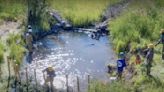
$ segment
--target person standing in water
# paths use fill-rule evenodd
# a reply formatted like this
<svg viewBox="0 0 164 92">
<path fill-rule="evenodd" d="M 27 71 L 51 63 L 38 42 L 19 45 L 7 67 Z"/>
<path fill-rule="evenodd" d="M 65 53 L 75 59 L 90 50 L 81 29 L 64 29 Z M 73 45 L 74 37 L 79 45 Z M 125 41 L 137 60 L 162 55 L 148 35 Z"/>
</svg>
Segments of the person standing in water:
<svg viewBox="0 0 164 92">
<path fill-rule="evenodd" d="M 26 41 L 26 46 L 28 50 L 29 54 L 28 52 L 27 60 L 30 64 L 32 60 L 33 46 L 33 39 L 32 32 L 32 28 L 29 24 L 28 29 L 28 30 L 26 34 L 25 35 L 26 39 L 25 37 Z"/>
<path fill-rule="evenodd" d="M 52 87 L 50 87 L 52 91 L 53 89 L 53 84 L 54 78 L 56 75 L 55 71 L 52 66 L 51 66 L 47 68 L 42 71 L 43 72 L 43 76 L 45 83 L 45 85 L 48 85 L 48 82 L 50 82 L 50 86 Z M 46 72 L 46 77 L 44 73 Z"/>
</svg>

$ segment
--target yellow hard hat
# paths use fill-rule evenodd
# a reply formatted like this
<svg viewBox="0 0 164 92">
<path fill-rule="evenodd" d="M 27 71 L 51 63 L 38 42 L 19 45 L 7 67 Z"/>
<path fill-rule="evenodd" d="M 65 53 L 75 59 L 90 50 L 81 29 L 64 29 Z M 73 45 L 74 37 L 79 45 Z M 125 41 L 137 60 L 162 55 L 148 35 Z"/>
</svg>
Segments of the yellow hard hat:
<svg viewBox="0 0 164 92">
<path fill-rule="evenodd" d="M 161 29 L 160 33 L 164 33 L 164 29 Z"/>
<path fill-rule="evenodd" d="M 49 72 L 50 71 L 54 70 L 53 67 L 48 67 Z"/>
<path fill-rule="evenodd" d="M 149 43 L 148 48 L 154 48 L 154 44 L 150 44 Z"/>
</svg>

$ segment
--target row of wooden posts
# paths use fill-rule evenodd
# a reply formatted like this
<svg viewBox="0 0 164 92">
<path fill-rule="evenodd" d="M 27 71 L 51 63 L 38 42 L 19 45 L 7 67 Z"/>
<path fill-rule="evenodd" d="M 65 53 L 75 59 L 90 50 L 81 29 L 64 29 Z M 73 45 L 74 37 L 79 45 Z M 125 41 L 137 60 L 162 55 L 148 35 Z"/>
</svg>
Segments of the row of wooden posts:
<svg viewBox="0 0 164 92">
<path fill-rule="evenodd" d="M 8 76 L 9 74 L 8 78 L 8 82 L 7 87 L 8 88 L 7 92 L 10 92 L 10 88 L 11 74 L 11 58 L 7 57 L 8 71 Z M 17 64 L 14 64 L 13 68 L 14 66 L 14 71 L 15 81 L 21 83 L 21 76 L 19 70 L 19 66 Z M 26 79 L 25 77 L 26 83 L 26 91 L 29 92 L 29 76 L 27 66 L 25 69 L 25 75 Z M 36 91 L 37 92 L 38 92 L 38 86 L 36 74 L 36 69 L 34 69 L 34 73 L 35 83 L 36 89 L 35 87 Z M 80 83 L 78 75 L 76 78 L 77 80 L 77 92 L 81 92 L 80 87 Z M 66 77 L 66 92 L 69 92 L 69 88 L 68 75 L 64 76 Z M 90 75 L 87 76 L 88 78 L 87 82 L 88 80 L 88 90 L 90 87 Z M 15 90 L 17 90 L 17 83 L 15 83 Z M 20 85 L 18 85 L 18 88 L 20 88 Z M 50 85 L 51 87 L 53 86 L 51 85 Z"/>
</svg>

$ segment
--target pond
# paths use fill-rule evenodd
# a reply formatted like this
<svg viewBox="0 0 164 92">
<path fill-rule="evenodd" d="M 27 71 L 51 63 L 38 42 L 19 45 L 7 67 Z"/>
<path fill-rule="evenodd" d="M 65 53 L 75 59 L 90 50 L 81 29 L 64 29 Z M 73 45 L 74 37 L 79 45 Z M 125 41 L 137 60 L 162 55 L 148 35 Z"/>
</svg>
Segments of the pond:
<svg viewBox="0 0 164 92">
<path fill-rule="evenodd" d="M 55 70 L 57 75 L 54 79 L 54 86 L 59 89 L 65 89 L 66 79 L 65 75 L 68 75 L 69 86 L 73 88 L 73 90 L 75 90 L 77 86 L 76 77 L 78 76 L 80 80 L 81 90 L 86 89 L 87 77 L 89 75 L 90 75 L 92 79 L 96 79 L 104 81 L 108 80 L 107 75 L 107 68 L 106 66 L 110 63 L 115 64 L 115 55 L 112 49 L 112 45 L 111 44 L 108 36 L 101 36 L 99 40 L 93 39 L 90 37 L 88 33 L 82 32 L 69 32 L 63 31 L 59 33 L 54 35 L 50 35 L 42 39 L 37 42 L 38 46 L 38 47 L 34 52 L 33 56 L 33 60 L 31 64 L 26 63 L 23 65 L 28 67 L 29 74 L 30 76 L 34 76 L 34 74 L 33 70 L 36 69 L 36 75 L 37 79 L 40 84 L 44 84 L 43 75 L 42 70 L 52 65 Z"/>
</svg>

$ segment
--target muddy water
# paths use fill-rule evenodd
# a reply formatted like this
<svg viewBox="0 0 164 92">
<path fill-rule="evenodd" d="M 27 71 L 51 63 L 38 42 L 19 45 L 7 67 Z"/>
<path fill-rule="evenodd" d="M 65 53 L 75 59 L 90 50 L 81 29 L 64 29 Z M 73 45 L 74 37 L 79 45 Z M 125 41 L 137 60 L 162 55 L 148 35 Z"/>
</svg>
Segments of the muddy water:
<svg viewBox="0 0 164 92">
<path fill-rule="evenodd" d="M 36 69 L 38 82 L 41 84 L 44 84 L 43 75 L 42 70 L 49 66 L 53 66 L 53 67 L 56 71 L 56 75 L 57 75 L 54 80 L 54 84 L 57 89 L 65 89 L 66 87 L 66 80 L 65 75 L 68 75 L 69 85 L 75 92 L 77 85 L 76 76 L 78 76 L 80 80 L 81 90 L 86 89 L 87 79 L 87 75 L 90 75 L 92 79 L 98 79 L 104 81 L 108 80 L 106 71 L 107 71 L 106 65 L 110 63 L 116 64 L 113 62 L 115 61 L 114 57 L 115 57 L 111 48 L 111 44 L 109 42 L 109 38 L 106 36 L 100 37 L 100 39 L 98 40 L 93 39 L 88 36 L 89 35 L 85 33 L 75 32 L 62 32 L 57 35 L 51 35 L 46 37 L 42 39 L 37 42 L 38 46 L 38 47 L 34 52 L 33 56 L 33 60 L 31 64 L 27 64 L 24 66 L 28 66 L 28 71 L 31 73 L 28 75 L 32 76 L 34 75 L 33 70 Z"/>
</svg>

